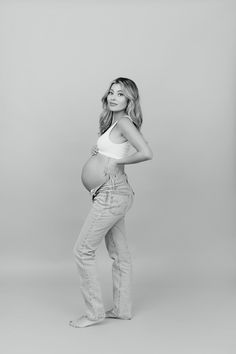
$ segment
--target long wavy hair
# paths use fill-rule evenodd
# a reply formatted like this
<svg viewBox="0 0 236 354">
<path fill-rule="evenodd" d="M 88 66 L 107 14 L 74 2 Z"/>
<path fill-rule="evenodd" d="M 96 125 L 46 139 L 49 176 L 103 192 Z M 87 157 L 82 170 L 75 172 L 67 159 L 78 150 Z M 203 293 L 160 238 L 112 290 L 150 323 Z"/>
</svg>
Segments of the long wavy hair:
<svg viewBox="0 0 236 354">
<path fill-rule="evenodd" d="M 126 78 L 120 77 L 115 79 L 110 83 L 109 87 L 101 99 L 103 107 L 103 110 L 99 117 L 99 131 L 98 135 L 101 135 L 111 126 L 112 122 L 113 112 L 109 110 L 107 99 L 110 89 L 113 84 L 120 84 L 123 91 L 124 95 L 127 99 L 127 105 L 125 110 L 125 114 L 129 116 L 132 120 L 138 130 L 140 130 L 143 121 L 142 112 L 140 104 L 140 98 L 138 88 L 133 80 Z"/>
</svg>

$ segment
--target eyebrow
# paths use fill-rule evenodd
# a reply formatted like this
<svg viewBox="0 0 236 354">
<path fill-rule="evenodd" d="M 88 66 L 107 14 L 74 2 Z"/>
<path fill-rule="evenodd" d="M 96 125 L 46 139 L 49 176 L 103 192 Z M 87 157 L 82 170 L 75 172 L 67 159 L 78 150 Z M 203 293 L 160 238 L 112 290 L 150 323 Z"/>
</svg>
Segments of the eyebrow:
<svg viewBox="0 0 236 354">
<path fill-rule="evenodd" d="M 119 91 L 122 92 L 122 90 L 117 90 L 118 93 Z M 109 90 L 114 92 L 114 90 L 112 89 Z"/>
</svg>

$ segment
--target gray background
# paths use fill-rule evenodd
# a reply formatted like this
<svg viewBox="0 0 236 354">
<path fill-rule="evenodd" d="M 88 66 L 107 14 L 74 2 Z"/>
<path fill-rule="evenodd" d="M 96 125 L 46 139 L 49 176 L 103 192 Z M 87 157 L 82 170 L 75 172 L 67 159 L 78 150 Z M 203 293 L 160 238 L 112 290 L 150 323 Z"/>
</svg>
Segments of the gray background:
<svg viewBox="0 0 236 354">
<path fill-rule="evenodd" d="M 1 277 L 2 281 L 1 324 L 5 334 L 2 343 L 5 353 L 71 353 L 78 349 L 84 353 L 99 352 L 143 352 L 149 346 L 163 354 L 182 353 L 235 353 L 235 223 L 235 64 L 236 2 L 230 1 L 34 1 L 0 1 L 1 85 L 1 124 L 0 128 L 1 190 Z M 134 267 L 134 308 L 136 316 L 132 321 L 111 321 L 86 329 L 73 329 L 68 326 L 68 321 L 83 311 L 77 272 L 72 254 L 72 249 L 91 204 L 90 196 L 80 181 L 81 169 L 98 137 L 98 118 L 101 111 L 101 99 L 111 80 L 119 76 L 130 77 L 139 87 L 144 120 L 142 131 L 154 154 L 153 160 L 126 166 L 126 172 L 136 195 L 134 205 L 127 215 L 126 226 Z M 111 304 L 111 264 L 103 243 L 97 253 L 98 265 L 106 305 Z"/>
</svg>

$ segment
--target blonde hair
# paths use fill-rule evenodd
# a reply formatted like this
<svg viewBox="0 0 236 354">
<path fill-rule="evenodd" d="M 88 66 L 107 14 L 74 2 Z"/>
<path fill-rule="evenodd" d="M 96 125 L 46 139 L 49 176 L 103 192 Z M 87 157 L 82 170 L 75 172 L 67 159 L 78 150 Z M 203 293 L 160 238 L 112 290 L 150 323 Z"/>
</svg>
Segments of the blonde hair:
<svg viewBox="0 0 236 354">
<path fill-rule="evenodd" d="M 103 105 L 103 110 L 99 118 L 99 135 L 101 135 L 111 126 L 112 122 L 112 118 L 113 112 L 109 110 L 108 106 L 107 97 L 111 87 L 114 84 L 120 84 L 123 90 L 124 95 L 127 99 L 127 105 L 125 111 L 126 115 L 128 115 L 133 121 L 138 130 L 140 130 L 143 121 L 142 112 L 140 104 L 140 99 L 138 89 L 135 82 L 127 78 L 120 77 L 115 79 L 110 83 L 109 87 L 103 96 L 101 100 Z"/>
</svg>

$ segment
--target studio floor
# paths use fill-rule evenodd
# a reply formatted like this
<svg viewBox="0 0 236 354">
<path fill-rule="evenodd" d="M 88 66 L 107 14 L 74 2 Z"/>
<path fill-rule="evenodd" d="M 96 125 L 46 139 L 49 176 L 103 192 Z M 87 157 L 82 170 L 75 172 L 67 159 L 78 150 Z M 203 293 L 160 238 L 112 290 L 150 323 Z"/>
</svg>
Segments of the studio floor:
<svg viewBox="0 0 236 354">
<path fill-rule="evenodd" d="M 231 274 L 193 274 L 187 270 L 181 273 L 173 269 L 168 272 L 162 271 L 154 265 L 145 261 L 134 266 L 133 294 L 134 304 L 134 316 L 132 320 L 120 320 L 108 319 L 97 325 L 85 328 L 73 328 L 68 325 L 68 321 L 81 315 L 83 311 L 83 302 L 81 298 L 76 270 L 73 263 L 47 265 L 29 268 L 25 266 L 17 269 L 8 269 L 2 274 L 1 307 L 1 354 L 62 354 L 79 353 L 84 354 L 99 353 L 121 353 L 200 354 L 236 354 L 236 282 Z M 100 264 L 99 269 L 106 310 L 110 308 L 112 299 L 110 270 L 107 264 Z"/>
</svg>

